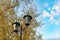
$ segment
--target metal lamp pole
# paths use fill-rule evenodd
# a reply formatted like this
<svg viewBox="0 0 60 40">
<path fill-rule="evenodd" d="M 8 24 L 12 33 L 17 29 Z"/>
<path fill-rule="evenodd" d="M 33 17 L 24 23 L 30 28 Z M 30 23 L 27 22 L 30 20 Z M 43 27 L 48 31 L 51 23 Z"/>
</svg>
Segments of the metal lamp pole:
<svg viewBox="0 0 60 40">
<path fill-rule="evenodd" d="M 14 28 L 14 32 L 17 33 L 18 32 L 18 28 L 19 28 L 20 25 L 20 36 L 20 40 L 22 40 L 22 29 L 23 31 L 22 27 L 22 25 L 21 27 L 20 24 L 21 23 L 16 22 L 14 24 L 13 22 Z M 25 21 L 26 28 L 29 26 L 32 18 L 29 14 L 25 15 L 23 18 Z"/>
<path fill-rule="evenodd" d="M 22 40 L 22 25 L 20 28 L 20 40 Z"/>
</svg>

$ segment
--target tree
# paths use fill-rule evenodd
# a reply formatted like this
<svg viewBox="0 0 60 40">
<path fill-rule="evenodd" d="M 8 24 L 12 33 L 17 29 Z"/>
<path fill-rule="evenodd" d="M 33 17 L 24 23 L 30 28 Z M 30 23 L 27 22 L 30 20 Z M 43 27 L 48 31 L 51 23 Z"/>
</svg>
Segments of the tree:
<svg viewBox="0 0 60 40">
<path fill-rule="evenodd" d="M 37 35 L 36 36 L 36 40 L 43 40 L 42 37 L 42 36 L 43 35 L 39 34 Z"/>
<path fill-rule="evenodd" d="M 12 6 L 10 3 L 12 2 L 9 0 L 1 0 L 0 3 L 0 30 L 1 28 L 0 33 L 0 40 L 8 40 L 8 35 L 9 37 L 10 33 L 13 29 L 12 25 L 9 24 L 14 21 L 16 19 L 15 14 L 13 7 L 16 7 L 14 6 L 16 5 Z M 15 1 L 15 3 L 16 3 L 16 2 Z"/>
<path fill-rule="evenodd" d="M 22 19 L 24 15 L 26 15 L 29 11 L 29 15 L 31 15 L 33 17 L 31 23 L 31 25 L 27 28 L 23 30 L 23 35 L 22 39 L 25 40 L 35 40 L 35 33 L 36 33 L 34 29 L 35 28 L 39 26 L 39 24 L 36 20 L 36 18 L 35 20 L 36 16 L 39 16 L 35 14 L 35 10 L 34 10 L 32 5 L 32 1 L 28 0 L 1 0 L 0 5 L 0 40 L 20 40 L 20 36 L 18 35 L 20 35 L 18 31 L 18 33 L 13 33 L 13 28 L 12 24 L 15 20 L 19 20 L 17 21 L 21 22 L 22 28 L 26 27 L 25 26 L 23 19 Z M 15 11 L 15 7 L 19 7 L 18 8 L 21 7 L 22 6 L 21 12 L 22 10 L 23 14 L 23 15 L 19 17 L 17 15 Z M 19 6 L 19 5 L 20 5 L 21 6 Z"/>
</svg>

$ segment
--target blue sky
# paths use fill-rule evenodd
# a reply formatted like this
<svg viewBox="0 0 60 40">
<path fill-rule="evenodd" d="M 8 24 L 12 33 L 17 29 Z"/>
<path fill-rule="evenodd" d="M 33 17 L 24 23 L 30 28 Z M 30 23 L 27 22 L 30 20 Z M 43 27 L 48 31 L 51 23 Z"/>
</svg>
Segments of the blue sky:
<svg viewBox="0 0 60 40">
<path fill-rule="evenodd" d="M 46 24 L 41 27 L 39 27 L 37 28 L 37 32 L 42 34 L 44 36 L 42 37 L 46 39 L 47 37 L 47 39 L 54 38 L 59 38 L 60 36 L 59 37 L 60 33 L 60 0 L 35 0 L 35 3 L 37 7 L 38 13 L 42 13 L 42 15 L 37 18 L 37 22 L 38 21 L 42 19 L 44 24 Z M 41 19 L 41 17 L 42 17 L 42 18 Z"/>
<path fill-rule="evenodd" d="M 60 36 L 59 37 L 60 33 L 60 0 L 34 0 L 34 2 L 33 3 L 37 5 L 35 5 L 37 9 L 37 13 L 41 13 L 41 15 L 37 17 L 37 21 L 39 22 L 40 20 L 44 20 L 42 22 L 46 25 L 42 25 L 42 27 L 38 27 L 37 30 L 37 32 L 43 35 L 42 37 L 45 39 L 55 38 L 59 38 Z M 22 13 L 20 9 L 23 9 L 21 7 L 23 6 L 20 6 L 18 14 L 19 16 L 21 12 Z"/>
</svg>

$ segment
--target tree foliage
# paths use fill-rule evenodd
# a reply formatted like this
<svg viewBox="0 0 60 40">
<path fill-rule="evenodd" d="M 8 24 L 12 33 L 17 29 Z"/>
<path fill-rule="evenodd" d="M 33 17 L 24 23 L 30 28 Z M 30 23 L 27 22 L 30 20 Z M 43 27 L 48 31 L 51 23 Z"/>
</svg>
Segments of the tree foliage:
<svg viewBox="0 0 60 40">
<path fill-rule="evenodd" d="M 25 27 L 24 19 L 22 19 L 24 15 L 26 15 L 29 12 L 29 15 L 31 15 L 33 17 L 29 27 L 25 29 L 23 29 L 23 35 L 22 35 L 22 38 L 23 40 L 35 40 L 35 35 L 36 33 L 35 31 L 34 28 L 38 27 L 39 26 L 39 23 L 36 21 L 36 15 L 35 15 L 35 12 L 32 6 L 32 1 L 29 0 L 0 0 L 0 40 L 20 40 L 20 36 L 19 35 L 20 35 L 20 32 L 17 33 L 13 33 L 13 26 L 12 26 L 12 23 L 16 20 L 18 20 L 21 23 L 22 26 L 22 28 L 24 28 Z M 19 8 L 20 6 L 22 6 L 22 8 L 21 11 L 23 12 L 23 15 L 19 17 L 16 15 L 16 12 L 14 11 L 15 7 L 18 7 Z M 20 27 L 19 30 L 20 30 Z M 19 5 L 21 5 L 19 6 Z M 23 4 L 22 4 L 23 3 Z M 24 6 L 25 5 L 25 6 Z M 19 7 L 18 6 L 19 6 Z"/>
</svg>

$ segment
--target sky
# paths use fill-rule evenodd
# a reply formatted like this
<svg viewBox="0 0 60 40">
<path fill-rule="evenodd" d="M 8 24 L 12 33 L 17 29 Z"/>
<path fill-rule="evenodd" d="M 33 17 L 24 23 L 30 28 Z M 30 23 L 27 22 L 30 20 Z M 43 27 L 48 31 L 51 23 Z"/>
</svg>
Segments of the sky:
<svg viewBox="0 0 60 40">
<path fill-rule="evenodd" d="M 37 30 L 38 33 L 42 34 L 42 37 L 45 39 L 58 38 L 60 38 L 60 0 L 37 0 L 33 1 L 35 2 L 37 9 L 38 13 L 41 13 L 43 15 L 38 16 L 37 21 L 41 20 L 42 18 L 44 25 L 41 26 L 43 27 L 38 27 Z"/>
<path fill-rule="evenodd" d="M 45 24 L 41 26 L 43 27 L 38 27 L 36 30 L 38 31 L 36 32 L 42 34 L 42 38 L 47 39 L 56 38 L 60 38 L 60 0 L 34 0 L 34 2 L 33 3 L 37 5 L 35 5 L 37 9 L 37 13 L 41 14 L 40 13 L 42 14 L 40 15 L 36 18 L 39 23 L 40 20 L 44 20 L 41 22 Z M 20 16 L 21 11 L 20 13 L 21 10 L 19 10 L 18 16 L 19 14 Z M 20 9 L 22 8 L 18 8 Z M 21 7 L 22 7 L 22 6 L 21 5 Z"/>
</svg>

